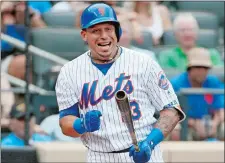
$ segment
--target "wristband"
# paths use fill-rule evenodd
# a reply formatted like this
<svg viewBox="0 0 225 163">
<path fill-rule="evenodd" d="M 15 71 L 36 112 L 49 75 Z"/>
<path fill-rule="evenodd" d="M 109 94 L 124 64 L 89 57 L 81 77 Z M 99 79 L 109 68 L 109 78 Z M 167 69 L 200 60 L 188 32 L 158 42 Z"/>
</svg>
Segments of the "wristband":
<svg viewBox="0 0 225 163">
<path fill-rule="evenodd" d="M 151 148 L 154 149 L 155 146 L 161 142 L 164 138 L 164 136 L 162 132 L 159 128 L 154 128 L 150 133 L 147 138 L 148 139 L 146 139 L 148 143 L 149 143 Z"/>
<path fill-rule="evenodd" d="M 73 126 L 74 129 L 77 133 L 82 134 L 86 132 L 86 131 L 81 118 L 78 118 L 74 121 Z"/>
</svg>

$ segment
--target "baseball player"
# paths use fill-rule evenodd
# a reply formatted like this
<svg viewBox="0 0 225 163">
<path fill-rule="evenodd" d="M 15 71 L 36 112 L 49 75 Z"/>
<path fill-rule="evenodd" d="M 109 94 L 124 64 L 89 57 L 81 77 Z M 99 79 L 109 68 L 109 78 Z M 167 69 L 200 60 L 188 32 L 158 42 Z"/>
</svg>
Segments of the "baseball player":
<svg viewBox="0 0 225 163">
<path fill-rule="evenodd" d="M 163 162 L 162 155 L 160 150 L 159 143 L 171 132 L 178 122 L 184 119 L 185 115 L 179 107 L 179 103 L 172 87 L 161 68 L 149 55 L 142 54 L 117 45 L 122 34 L 122 30 L 116 16 L 114 9 L 107 5 L 102 3 L 97 3 L 91 5 L 84 10 L 81 16 L 81 37 L 88 45 L 90 50 L 64 65 L 61 69 L 56 85 L 56 92 L 60 115 L 60 125 L 64 134 L 73 137 L 81 137 L 82 142 L 88 149 L 87 162 L 133 162 L 137 163 L 152 162 Z M 128 95 L 137 138 L 140 151 L 136 152 L 127 128 L 121 117 L 114 95 L 119 90 L 124 90 Z M 157 122 L 153 116 L 156 109 L 160 112 L 160 117 Z"/>
</svg>

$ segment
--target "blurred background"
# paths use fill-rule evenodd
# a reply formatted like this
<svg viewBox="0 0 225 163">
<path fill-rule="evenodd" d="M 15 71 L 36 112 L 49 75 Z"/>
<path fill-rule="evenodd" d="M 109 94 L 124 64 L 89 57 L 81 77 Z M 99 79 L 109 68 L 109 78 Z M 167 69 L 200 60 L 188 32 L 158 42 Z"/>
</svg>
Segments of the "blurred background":
<svg viewBox="0 0 225 163">
<path fill-rule="evenodd" d="M 83 1 L 0 1 L 1 9 L 1 146 L 23 147 L 23 150 L 15 148 L 9 150 L 3 148 L 4 154 L 3 161 L 9 159 L 9 153 L 13 151 L 18 155 L 25 154 L 27 159 L 19 158 L 21 160 L 35 162 L 34 158 L 36 150 L 32 148 L 25 148 L 27 144 L 31 145 L 35 142 L 71 142 L 80 143 L 80 140 L 63 135 L 58 123 L 59 116 L 54 88 L 58 73 L 63 64 L 77 57 L 89 49 L 80 36 L 80 17 L 83 10 L 92 3 L 101 2 L 109 4 L 116 10 L 123 32 L 120 45 L 152 56 L 164 70 L 178 97 L 183 110 L 187 115 L 187 119 L 179 124 L 165 141 L 171 142 L 224 142 L 224 2 L 182 1 Z M 29 92 L 27 92 L 27 81 L 29 81 Z M 156 111 L 155 118 L 159 116 Z M 26 74 L 26 67 L 29 71 Z M 30 133 L 26 135 L 26 131 Z"/>
</svg>

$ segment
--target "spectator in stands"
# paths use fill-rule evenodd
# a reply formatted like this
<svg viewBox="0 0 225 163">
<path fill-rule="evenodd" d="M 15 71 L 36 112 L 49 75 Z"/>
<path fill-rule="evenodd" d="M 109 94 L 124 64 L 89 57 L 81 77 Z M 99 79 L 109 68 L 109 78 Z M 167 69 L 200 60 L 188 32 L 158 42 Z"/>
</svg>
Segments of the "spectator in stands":
<svg viewBox="0 0 225 163">
<path fill-rule="evenodd" d="M 131 24 L 132 23 L 128 20 L 122 20 L 124 21 L 120 21 L 121 26 L 123 33 L 120 39 L 119 45 L 124 47 L 129 48 L 144 54 L 150 55 L 153 59 L 157 61 L 156 57 L 154 53 L 154 52 L 144 49 L 139 48 L 131 45 L 132 37 L 132 29 L 130 28 Z"/>
<path fill-rule="evenodd" d="M 76 14 L 78 13 L 89 5 L 89 2 L 87 1 L 83 2 L 79 1 L 58 1 L 58 2 L 54 4 L 50 11 L 51 12 L 57 13 L 64 12 L 74 12 Z"/>
<path fill-rule="evenodd" d="M 175 18 L 173 28 L 177 42 L 178 42 L 179 46 L 175 48 L 169 50 L 163 51 L 159 54 L 159 64 L 164 68 L 175 68 L 180 70 L 181 71 L 185 71 L 187 66 L 187 52 L 191 49 L 197 46 L 196 43 L 196 39 L 197 41 L 199 27 L 197 21 L 191 13 L 184 13 L 186 14 L 181 14 L 179 15 Z M 223 65 L 219 52 L 215 49 L 209 49 L 210 55 L 211 60 L 213 65 Z"/>
<path fill-rule="evenodd" d="M 1 26 L 2 32 L 10 36 L 20 40 L 23 41 L 25 40 L 25 35 L 26 29 L 24 25 L 24 20 L 25 2 L 23 1 L 16 2 L 10 1 L 11 2 L 5 1 L 1 3 Z M 1 59 L 2 63 L 1 65 L 2 71 L 3 71 L 21 79 L 24 79 L 25 71 L 25 55 L 21 52 L 16 50 L 13 46 L 2 40 L 1 41 L 1 52 L 2 56 Z M 38 10 L 36 9 L 30 8 L 31 27 L 34 28 L 41 28 L 46 26 L 46 25 L 42 19 L 40 14 Z M 31 6 L 35 7 L 34 6 L 35 2 L 30 2 Z"/>
<path fill-rule="evenodd" d="M 24 146 L 25 130 L 25 106 L 23 102 L 22 104 L 16 105 L 13 106 L 11 111 L 10 114 L 10 122 L 9 127 L 12 132 L 9 135 L 2 139 L 1 144 L 1 146 Z M 30 138 L 29 143 L 31 144 L 34 142 L 38 142 L 45 141 L 43 142 L 52 141 L 51 137 L 47 135 L 38 133 L 35 132 L 35 128 L 36 126 L 35 122 L 35 118 L 32 111 L 30 111 L 30 115 L 29 128 L 29 132 Z"/>
<path fill-rule="evenodd" d="M 150 31 L 151 32 L 153 37 L 153 41 L 154 45 L 158 45 L 160 44 L 160 40 L 162 36 L 164 31 L 172 28 L 172 24 L 170 19 L 170 15 L 169 11 L 167 7 L 162 5 L 158 5 L 158 4 L 154 2 L 144 1 L 137 1 L 133 2 L 127 2 L 124 4 L 126 8 L 133 8 L 133 11 L 137 14 L 136 18 L 142 30 Z"/>
<path fill-rule="evenodd" d="M 15 98 L 14 93 L 10 91 L 11 87 L 11 86 L 5 75 L 1 74 L 1 128 L 8 128 L 9 126 L 9 114 L 13 105 L 15 102 Z"/>
<path fill-rule="evenodd" d="M 47 117 L 41 122 L 40 127 L 41 129 L 49 135 L 50 135 L 53 140 L 58 141 L 78 141 L 80 140 L 72 137 L 67 136 L 63 134 L 59 125 L 59 114 L 54 114 L 52 115 L 51 115 Z"/>
<path fill-rule="evenodd" d="M 217 138 L 224 139 L 224 129 L 218 136 L 217 129 L 223 129 L 224 123 L 224 95 L 218 95 L 206 94 L 204 95 L 188 95 L 187 97 L 189 109 L 187 113 L 188 117 L 189 117 L 188 122 L 190 129 L 193 133 L 192 135 L 194 140 L 203 140 L 207 138 Z M 171 82 L 176 93 L 182 88 L 205 88 L 224 89 L 224 86 L 217 77 L 212 75 L 208 75 L 208 71 L 212 66 L 212 64 L 209 51 L 203 48 L 192 48 L 188 53 L 188 59 L 187 72 L 185 72 L 172 79 Z M 212 127 L 208 130 L 204 125 L 205 118 L 209 118 L 208 122 Z M 172 138 L 174 136 L 172 132 Z"/>
<path fill-rule="evenodd" d="M 74 26 L 79 28 L 80 26 L 80 17 L 82 12 L 85 8 L 89 6 L 90 2 L 88 1 L 83 2 L 79 1 L 60 1 L 56 3 L 55 3 L 51 9 L 50 12 L 58 13 L 65 12 L 74 12 L 75 16 L 75 22 Z"/>
<path fill-rule="evenodd" d="M 50 1 L 28 1 L 28 6 L 34 10 L 36 10 L 41 14 L 48 12 L 49 12 L 52 7 L 52 5 Z"/>
</svg>

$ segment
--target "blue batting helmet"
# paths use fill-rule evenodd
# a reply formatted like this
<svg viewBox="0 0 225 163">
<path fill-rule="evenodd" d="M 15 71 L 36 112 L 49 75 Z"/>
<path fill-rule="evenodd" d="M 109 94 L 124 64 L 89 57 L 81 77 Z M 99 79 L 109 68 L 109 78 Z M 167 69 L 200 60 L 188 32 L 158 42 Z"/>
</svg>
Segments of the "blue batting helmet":
<svg viewBox="0 0 225 163">
<path fill-rule="evenodd" d="M 86 29 L 94 25 L 101 23 L 107 22 L 111 22 L 115 25 L 117 38 L 119 42 L 119 40 L 122 34 L 122 29 L 121 29 L 119 21 L 118 22 L 116 14 L 114 10 L 111 6 L 110 6 L 106 4 L 102 3 L 96 3 L 87 7 L 83 12 L 81 16 L 81 26 L 82 30 Z"/>
</svg>

